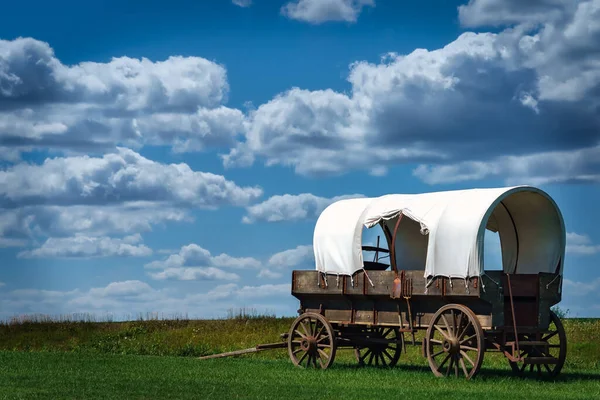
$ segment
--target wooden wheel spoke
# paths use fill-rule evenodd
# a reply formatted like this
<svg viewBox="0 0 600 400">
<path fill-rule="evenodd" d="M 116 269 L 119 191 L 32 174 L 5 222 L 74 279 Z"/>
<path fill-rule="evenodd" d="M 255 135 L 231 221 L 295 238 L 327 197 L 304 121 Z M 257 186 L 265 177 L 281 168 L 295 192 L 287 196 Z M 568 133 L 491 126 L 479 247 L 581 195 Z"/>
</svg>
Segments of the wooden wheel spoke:
<svg viewBox="0 0 600 400">
<path fill-rule="evenodd" d="M 470 336 L 460 341 L 459 343 L 462 347 L 463 343 L 464 343 L 477 337 L 476 333 L 475 335 Z"/>
<path fill-rule="evenodd" d="M 457 323 L 457 327 L 456 331 L 460 333 L 462 328 L 463 320 L 464 313 L 461 312 L 459 315 L 459 319 Z M 456 335 L 456 336 L 460 338 L 459 335 Z"/>
<path fill-rule="evenodd" d="M 329 356 L 326 352 L 321 349 L 318 349 L 318 353 L 323 356 L 326 361 L 329 357 Z"/>
<path fill-rule="evenodd" d="M 525 369 L 527 365 L 528 364 L 523 363 L 523 364 L 520 369 L 520 370 L 522 373 Z"/>
<path fill-rule="evenodd" d="M 469 375 L 466 365 L 463 358 L 460 358 L 460 363 L 463 371 L 466 377 L 470 376 Z"/>
<path fill-rule="evenodd" d="M 441 364 L 439 364 L 438 369 L 438 371 L 442 368 L 445 363 L 447 362 L 451 355 L 449 354 L 447 354 L 446 358 L 443 360 Z"/>
<path fill-rule="evenodd" d="M 472 366 L 475 366 L 475 364 L 467 354 L 467 353 L 461 350 L 460 352 L 463 358 L 467 360 Z"/>
<path fill-rule="evenodd" d="M 437 356 L 442 354 L 446 352 L 443 350 L 441 350 L 431 355 L 432 358 L 438 357 Z"/>
<path fill-rule="evenodd" d="M 546 336 L 541 339 L 542 341 L 546 341 L 546 342 L 551 338 L 557 335 L 558 333 L 558 329 L 557 331 L 551 332 Z"/>
<path fill-rule="evenodd" d="M 554 377 L 559 374 L 564 365 L 566 354 L 566 335 L 561 320 L 552 310 L 550 313 L 550 328 L 545 332 L 539 332 L 535 334 L 519 336 L 519 340 L 529 340 L 546 342 L 546 344 L 532 347 L 521 353 L 521 357 L 555 357 L 555 363 L 549 364 L 544 363 L 540 364 L 530 364 L 510 362 L 511 367 L 516 374 L 522 375 L 527 371 L 531 374 L 535 374 L 539 376 L 545 374 Z M 550 338 L 554 338 L 559 343 L 547 343 Z"/>
<path fill-rule="evenodd" d="M 385 358 L 383 354 L 384 353 L 380 353 L 380 358 L 383 366 L 387 366 L 387 361 L 386 363 Z"/>
<path fill-rule="evenodd" d="M 398 348 L 396 343 L 395 342 L 392 342 L 388 343 L 385 349 L 388 350 L 386 349 L 391 349 L 392 351 L 396 351 L 397 349 Z"/>
<path fill-rule="evenodd" d="M 321 323 L 319 322 L 321 321 L 316 320 L 314 324 L 313 331 L 313 335 L 315 338 L 319 336 L 319 335 L 325 327 L 325 325 Z M 321 329 L 318 329 L 318 326 L 321 325 Z"/>
<path fill-rule="evenodd" d="M 308 354 L 308 352 L 304 352 L 304 353 L 300 359 L 299 358 L 298 364 L 301 364 L 302 362 Z"/>
<path fill-rule="evenodd" d="M 459 334 L 458 337 L 457 335 L 459 341 L 461 341 L 467 332 L 468 330 L 472 325 L 471 321 L 468 321 L 464 328 Z"/>
<path fill-rule="evenodd" d="M 306 328 L 306 322 L 304 321 L 302 321 L 300 325 L 301 328 L 304 332 L 303 338 L 304 337 L 306 338 L 311 335 L 308 332 Z"/>
<path fill-rule="evenodd" d="M 445 325 L 448 332 L 451 332 L 451 329 L 446 318 L 444 314 L 441 314 L 441 318 L 443 319 Z M 449 337 L 447 336 L 446 336 L 447 338 Z"/>
<path fill-rule="evenodd" d="M 384 354 L 391 360 L 393 360 L 393 356 L 386 350 L 388 349 L 384 349 L 383 351 L 383 355 Z"/>
<path fill-rule="evenodd" d="M 363 361 L 364 363 L 364 359 L 369 355 L 372 354 L 372 353 L 371 349 L 367 349 L 367 351 L 360 357 L 360 361 Z"/>
<path fill-rule="evenodd" d="M 317 343 L 320 343 L 325 340 L 329 340 L 331 342 L 329 335 L 325 335 L 323 336 L 317 340 Z"/>
<path fill-rule="evenodd" d="M 325 329 L 325 325 L 322 325 L 318 332 L 316 333 L 314 337 L 317 338 L 322 334 Z"/>
<path fill-rule="evenodd" d="M 476 315 L 467 307 L 461 304 L 449 304 L 442 307 L 435 313 L 429 326 L 425 337 L 427 352 L 427 358 L 431 369 L 437 377 L 454 375 L 458 377 L 464 373 L 466 379 L 471 379 L 478 373 L 483 361 L 485 341 L 484 332 Z M 440 333 L 443 338 L 438 338 Z M 448 317 L 452 318 L 451 322 Z"/>
<path fill-rule="evenodd" d="M 303 367 L 312 367 L 326 369 L 331 365 L 335 357 L 337 342 L 333 339 L 336 332 L 331 325 L 322 315 L 314 313 L 305 313 L 297 318 L 292 325 L 288 339 L 288 353 L 292 361 L 296 366 Z M 304 347 L 303 341 L 307 341 L 308 347 Z"/>
<path fill-rule="evenodd" d="M 295 330 L 294 332 L 298 334 L 298 335 L 304 339 L 307 339 L 307 336 L 299 331 L 300 330 Z"/>
<path fill-rule="evenodd" d="M 445 333 L 447 332 L 444 332 L 442 328 L 441 328 L 437 325 L 434 326 L 436 330 L 442 334 L 444 338 L 447 338 L 445 339 L 450 340 L 450 337 Z"/>
<path fill-rule="evenodd" d="M 458 363 L 459 359 L 457 355 L 454 360 L 454 365 L 455 375 L 458 379 L 459 373 L 459 367 Z"/>
<path fill-rule="evenodd" d="M 450 372 L 452 368 L 452 366 L 454 363 L 454 358 L 451 354 L 450 357 L 450 364 L 449 362 L 448 367 L 446 372 L 446 376 L 449 376 Z"/>
</svg>

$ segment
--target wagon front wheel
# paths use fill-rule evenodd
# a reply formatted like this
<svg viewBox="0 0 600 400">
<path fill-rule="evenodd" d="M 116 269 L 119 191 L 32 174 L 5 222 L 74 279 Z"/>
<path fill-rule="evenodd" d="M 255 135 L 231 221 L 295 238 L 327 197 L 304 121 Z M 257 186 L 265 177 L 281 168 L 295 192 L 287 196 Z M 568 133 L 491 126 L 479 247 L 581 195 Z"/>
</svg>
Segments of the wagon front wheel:
<svg viewBox="0 0 600 400">
<path fill-rule="evenodd" d="M 563 324 L 560 319 L 552 310 L 550 313 L 550 323 L 548 329 L 535 335 L 527 334 L 519 336 L 521 341 L 520 356 L 523 360 L 520 363 L 508 361 L 514 373 L 518 376 L 534 375 L 542 378 L 545 377 L 555 378 L 560 372 L 565 363 L 567 348 L 567 339 Z"/>
<path fill-rule="evenodd" d="M 457 304 L 450 304 L 440 308 L 435 314 L 427 330 L 426 337 L 426 355 L 431 369 L 435 375 L 439 377 L 453 375 L 457 377 L 462 376 L 469 380 L 477 374 L 483 362 L 485 348 L 484 335 L 479 321 L 476 316 L 468 307 Z"/>
<path fill-rule="evenodd" d="M 292 324 L 288 337 L 288 351 L 290 358 L 295 365 L 301 367 L 310 367 L 326 369 L 332 364 L 335 357 L 337 345 L 335 339 L 335 333 L 331 325 L 322 315 L 313 313 L 305 313 L 298 317 Z"/>
</svg>

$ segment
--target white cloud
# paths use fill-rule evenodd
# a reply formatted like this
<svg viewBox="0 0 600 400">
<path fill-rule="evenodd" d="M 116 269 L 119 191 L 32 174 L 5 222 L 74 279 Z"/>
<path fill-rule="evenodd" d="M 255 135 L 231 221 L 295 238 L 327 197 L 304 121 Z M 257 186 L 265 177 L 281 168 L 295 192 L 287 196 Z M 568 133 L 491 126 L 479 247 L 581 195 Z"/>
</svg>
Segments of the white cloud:
<svg viewBox="0 0 600 400">
<path fill-rule="evenodd" d="M 567 232 L 567 241 L 566 252 L 571 254 L 584 255 L 592 255 L 600 253 L 600 244 L 594 245 L 588 235 L 583 235 L 572 232 Z"/>
<path fill-rule="evenodd" d="M 26 246 L 27 242 L 26 240 L 15 239 L 11 238 L 4 238 L 0 237 L 0 248 L 17 247 L 22 247 Z"/>
<path fill-rule="evenodd" d="M 186 164 L 163 164 L 148 159 L 129 149 L 118 148 L 116 152 L 107 154 L 100 158 L 81 156 L 47 159 L 41 165 L 19 164 L 4 171 L 0 171 L 0 205 L 5 208 L 32 205 L 101 205 L 140 201 L 149 201 L 189 207 L 212 208 L 225 204 L 244 205 L 262 196 L 262 190 L 257 187 L 241 187 L 219 175 L 203 172 L 194 171 Z"/>
<path fill-rule="evenodd" d="M 600 288 L 600 278 L 596 278 L 596 279 L 586 282 L 573 281 L 568 279 L 564 279 L 563 283 L 565 296 L 575 296 L 580 297 L 587 296 L 591 294 L 596 294 Z"/>
<path fill-rule="evenodd" d="M 274 296 L 291 295 L 291 284 L 287 283 L 285 284 L 268 284 L 257 286 L 245 286 L 236 291 L 236 295 L 242 298 L 248 298 L 267 297 Z"/>
<path fill-rule="evenodd" d="M 261 269 L 258 274 L 257 277 L 267 279 L 278 279 L 282 277 L 283 273 L 269 269 Z"/>
<path fill-rule="evenodd" d="M 304 193 L 297 195 L 286 194 L 273 196 L 263 202 L 247 207 L 247 215 L 241 220 L 245 223 L 253 223 L 259 221 L 273 222 L 286 221 L 295 221 L 305 219 L 316 218 L 327 206 L 336 201 L 351 198 L 364 197 L 363 195 L 357 194 L 338 196 L 331 198 L 320 197 L 309 193 Z"/>
<path fill-rule="evenodd" d="M 137 280 L 127 280 L 129 281 L 113 282 L 102 288 L 94 288 L 90 289 L 89 294 L 93 296 L 104 297 L 111 297 L 134 296 L 152 292 L 154 290 L 147 283 Z"/>
<path fill-rule="evenodd" d="M 146 143 L 176 145 L 176 151 L 197 151 L 208 146 L 229 144 L 241 132 L 244 117 L 241 111 L 224 107 L 229 89 L 225 67 L 201 57 L 172 56 L 162 61 L 124 57 L 114 58 L 108 63 L 86 62 L 70 66 L 62 64 L 48 43 L 29 38 L 19 38 L 11 41 L 0 39 L 0 139 L 5 147 L 2 152 L 2 158 L 18 159 L 18 152 L 38 148 L 79 151 L 102 150 L 118 145 L 138 146 Z"/>
<path fill-rule="evenodd" d="M 433 169 L 438 166 L 460 169 L 459 180 L 469 180 L 496 175 L 502 178 L 529 178 L 545 182 L 595 181 L 600 171 L 595 156 L 600 138 L 598 108 L 600 103 L 600 25 L 595 23 L 600 13 L 600 0 L 584 1 L 567 8 L 557 18 L 543 10 L 551 1 L 539 0 L 530 8 L 541 17 L 538 25 L 521 25 L 496 33 L 465 33 L 444 47 L 433 50 L 417 49 L 408 54 L 387 54 L 377 64 L 361 61 L 351 64 L 348 79 L 351 89 L 343 93 L 329 89 L 312 91 L 294 88 L 280 94 L 249 113 L 245 139 L 222 158 L 226 166 L 245 166 L 262 159 L 267 166 L 291 166 L 299 174 L 323 177 L 328 174 L 343 174 L 360 168 L 379 176 L 394 164 L 421 164 Z M 558 153 L 568 154 L 570 160 L 582 157 L 565 171 L 559 169 L 566 163 L 553 156 Z M 504 163 L 514 156 L 525 169 L 519 172 Z M 542 162 L 552 167 L 548 173 L 535 169 Z M 517 11 L 526 9 L 524 2 L 511 2 Z M 490 10 L 489 18 L 498 18 L 502 25 L 509 17 L 494 17 Z M 479 4 L 501 4 L 490 0 Z"/>
<path fill-rule="evenodd" d="M 169 255 L 166 259 L 154 261 L 146 264 L 146 268 L 156 269 L 165 268 L 194 267 L 212 267 L 241 269 L 253 269 L 261 267 L 260 261 L 250 257 L 233 257 L 224 253 L 214 256 L 207 250 L 196 244 L 192 244 L 182 246 L 178 253 Z"/>
<path fill-rule="evenodd" d="M 108 237 L 90 237 L 81 235 L 63 238 L 49 238 L 38 248 L 21 252 L 17 256 L 27 258 L 85 258 L 108 257 L 146 257 L 152 255 L 152 250 L 148 247 L 140 243 L 142 239 L 138 233 L 121 239 Z"/>
<path fill-rule="evenodd" d="M 206 280 L 226 280 L 235 281 L 241 278 L 235 273 L 226 272 L 220 269 L 212 267 L 180 267 L 178 268 L 167 268 L 159 272 L 150 272 L 149 275 L 152 279 L 159 280 L 178 280 L 183 281 Z"/>
<path fill-rule="evenodd" d="M 412 174 L 430 185 L 452 183 L 491 178 L 503 178 L 507 184 L 523 184 L 540 185 L 552 183 L 600 183 L 600 146 L 580 150 L 566 151 L 559 151 L 520 156 L 505 156 L 496 158 L 489 161 L 468 161 L 446 165 L 419 165 Z"/>
<path fill-rule="evenodd" d="M 355 23 L 363 8 L 368 6 L 375 7 L 375 0 L 296 0 L 286 3 L 281 9 L 281 13 L 288 18 L 310 23 L 315 24 L 320 24 L 329 21 L 341 21 Z"/>
<path fill-rule="evenodd" d="M 300 245 L 293 249 L 286 250 L 275 254 L 270 257 L 268 264 L 276 268 L 291 268 L 314 262 L 314 254 L 312 245 Z"/>
<path fill-rule="evenodd" d="M 164 164 L 150 160 L 130 149 L 118 148 L 115 152 L 99 157 L 79 156 L 48 158 L 41 164 L 17 164 L 0 172 L 0 246 L 20 246 L 33 239 L 40 237 L 52 237 L 47 246 L 54 245 L 59 238 L 80 235 L 79 245 L 83 245 L 81 237 L 86 236 L 90 239 L 150 231 L 153 226 L 171 222 L 189 222 L 193 220 L 189 211 L 196 208 L 213 210 L 225 205 L 244 206 L 258 199 L 262 194 L 261 187 L 241 187 L 221 175 L 192 170 L 187 164 Z M 130 251 L 139 253 L 140 249 Z"/>
<path fill-rule="evenodd" d="M 252 0 L 232 0 L 232 3 L 237 6 L 245 8 L 251 6 L 252 4 Z"/>
<path fill-rule="evenodd" d="M 578 2 L 570 0 L 531 0 L 527 1 L 513 0 L 469 0 L 469 4 L 458 6 L 460 24 L 466 27 L 491 26 L 507 25 L 525 23 L 533 23 L 545 21 L 551 18 L 559 18 L 565 11 L 565 9 L 571 8 Z"/>
<path fill-rule="evenodd" d="M 188 293 L 168 288 L 157 289 L 145 282 L 137 280 L 110 282 L 104 287 L 94 287 L 87 290 L 76 289 L 67 291 L 56 291 L 33 289 L 22 289 L 0 292 L 0 300 L 3 306 L 0 312 L 0 318 L 10 318 L 15 315 L 31 314 L 62 315 L 77 313 L 93 314 L 100 318 L 105 314 L 113 316 L 116 320 L 136 318 L 140 314 L 152 313 L 166 316 L 177 315 L 187 315 L 191 318 L 213 318 L 224 317 L 230 309 L 254 309 L 258 312 L 275 312 L 279 315 L 293 315 L 297 307 L 297 300 L 290 296 L 290 283 L 276 285 L 270 284 L 255 286 L 242 286 L 232 283 L 216 286 L 206 291 Z"/>
</svg>

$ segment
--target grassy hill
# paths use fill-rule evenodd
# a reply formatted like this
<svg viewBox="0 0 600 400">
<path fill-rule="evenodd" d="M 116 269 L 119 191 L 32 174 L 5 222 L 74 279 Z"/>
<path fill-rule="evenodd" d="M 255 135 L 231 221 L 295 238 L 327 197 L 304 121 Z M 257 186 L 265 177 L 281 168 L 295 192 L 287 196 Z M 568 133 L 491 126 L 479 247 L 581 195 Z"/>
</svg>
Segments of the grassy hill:
<svg viewBox="0 0 600 400">
<path fill-rule="evenodd" d="M 253 347 L 260 343 L 281 342 L 280 334 L 288 331 L 294 318 L 276 318 L 242 311 L 223 319 L 211 320 L 141 318 L 135 321 L 121 322 L 94 322 L 93 318 L 73 319 L 40 317 L 16 319 L 0 325 L 0 350 L 17 351 L 73 352 L 105 354 L 195 357 Z M 600 368 L 600 319 L 564 319 L 568 342 L 567 368 L 593 369 Z M 402 354 L 400 363 L 409 363 L 415 365 L 427 365 L 418 348 L 407 345 L 408 354 Z M 271 350 L 243 357 L 267 359 L 284 359 L 288 358 L 286 350 Z M 486 353 L 484 365 L 508 366 L 506 360 L 497 354 Z M 338 359 L 351 359 L 353 355 L 341 350 Z"/>
</svg>

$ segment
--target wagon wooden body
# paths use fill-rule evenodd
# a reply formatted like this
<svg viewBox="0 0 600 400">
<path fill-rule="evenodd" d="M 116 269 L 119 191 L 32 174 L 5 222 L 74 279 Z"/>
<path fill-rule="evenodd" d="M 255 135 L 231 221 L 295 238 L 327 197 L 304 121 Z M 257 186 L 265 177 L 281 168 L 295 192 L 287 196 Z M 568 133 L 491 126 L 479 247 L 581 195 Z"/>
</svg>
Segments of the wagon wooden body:
<svg viewBox="0 0 600 400">
<path fill-rule="evenodd" d="M 486 351 L 502 352 L 516 374 L 534 373 L 556 376 L 562 368 L 566 355 L 566 339 L 562 323 L 550 308 L 561 301 L 565 235 L 562 217 L 554 201 L 543 191 L 527 186 L 509 188 L 467 190 L 417 195 L 395 195 L 372 199 L 343 200 L 326 208 L 317 221 L 314 243 L 316 270 L 293 270 L 291 292 L 300 302 L 299 314 L 286 337 L 291 361 L 298 366 L 326 368 L 333 363 L 337 348 L 348 347 L 354 349 L 359 364 L 395 366 L 407 342 L 422 346 L 422 352 L 435 375 L 473 377 L 479 372 Z M 502 270 L 486 270 L 483 265 L 483 235 L 486 229 L 497 232 L 501 240 Z M 362 246 L 362 228 L 381 227 L 388 247 Z M 362 251 L 375 253 L 373 261 L 366 261 Z M 424 339 L 417 341 L 414 334 L 420 330 L 425 331 Z M 389 254 L 389 265 L 381 261 Z"/>
</svg>

